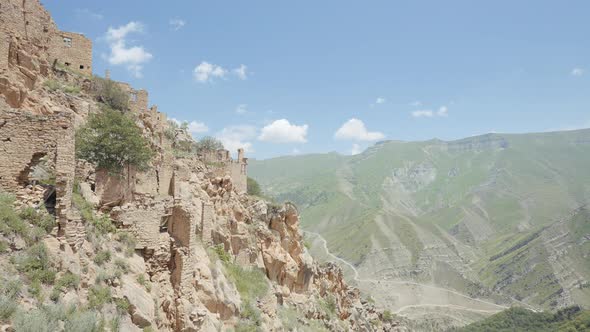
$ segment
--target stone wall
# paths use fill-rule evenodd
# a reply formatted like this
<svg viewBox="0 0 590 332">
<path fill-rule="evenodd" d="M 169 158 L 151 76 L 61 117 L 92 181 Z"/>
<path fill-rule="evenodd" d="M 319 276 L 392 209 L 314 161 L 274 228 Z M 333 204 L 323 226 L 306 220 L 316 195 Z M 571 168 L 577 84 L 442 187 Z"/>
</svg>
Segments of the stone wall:
<svg viewBox="0 0 590 332">
<path fill-rule="evenodd" d="M 206 163 L 213 163 L 221 165 L 213 165 L 219 168 L 212 173 L 216 176 L 221 176 L 228 175 L 231 177 L 234 188 L 238 193 L 242 194 L 247 192 L 247 158 L 244 157 L 245 153 L 243 149 L 238 149 L 238 156 L 236 160 L 232 159 L 228 150 L 222 149 L 214 151 L 206 151 L 201 154 L 201 160 Z"/>
<path fill-rule="evenodd" d="M 39 116 L 7 109 L 2 109 L 0 113 L 0 170 L 0 190 L 11 193 L 15 193 L 21 188 L 28 184 L 28 174 L 43 156 L 47 158 L 55 165 L 56 191 L 56 214 L 61 231 L 72 217 L 68 213 L 70 212 L 73 183 L 75 172 L 75 146 L 73 122 L 71 115 L 66 113 L 58 113 L 47 116 Z"/>
<path fill-rule="evenodd" d="M 127 83 L 123 82 L 116 82 L 122 90 L 128 94 L 129 98 L 129 106 L 130 110 L 136 113 L 148 112 L 148 91 L 141 89 L 137 90 L 132 87 Z"/>
<path fill-rule="evenodd" d="M 58 30 L 52 34 L 49 51 L 51 63 L 56 62 L 66 67 L 90 74 L 92 73 L 92 41 L 80 34 L 76 33 L 60 31 Z"/>
</svg>

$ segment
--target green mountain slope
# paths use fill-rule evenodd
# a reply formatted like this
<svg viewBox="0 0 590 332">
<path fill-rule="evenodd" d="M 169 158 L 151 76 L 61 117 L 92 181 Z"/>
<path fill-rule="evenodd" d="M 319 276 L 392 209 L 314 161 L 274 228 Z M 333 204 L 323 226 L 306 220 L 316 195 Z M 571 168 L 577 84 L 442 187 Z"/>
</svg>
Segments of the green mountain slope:
<svg viewBox="0 0 590 332">
<path fill-rule="evenodd" d="M 296 203 L 301 208 L 303 228 L 321 234 L 327 241 L 329 251 L 352 264 L 361 278 L 374 280 L 359 282 L 359 286 L 372 293 L 376 300 L 397 310 L 403 307 L 406 299 L 392 298 L 393 290 L 387 281 L 410 281 L 455 290 L 468 296 L 487 299 L 505 304 L 521 301 L 538 308 L 552 309 L 575 304 L 590 305 L 590 247 L 589 212 L 583 208 L 590 200 L 590 130 L 527 134 L 490 134 L 447 142 L 436 140 L 421 142 L 388 141 L 377 144 L 359 155 L 343 156 L 334 153 L 279 158 L 250 162 L 249 172 L 269 195 Z M 421 306 L 425 301 L 414 294 Z"/>
<path fill-rule="evenodd" d="M 590 311 L 581 309 L 575 306 L 562 309 L 555 313 L 541 312 L 534 312 L 521 308 L 515 307 L 494 315 L 483 320 L 458 329 L 454 329 L 451 331 L 460 332 L 523 332 L 527 331 L 536 332 L 578 332 L 590 331 Z"/>
</svg>

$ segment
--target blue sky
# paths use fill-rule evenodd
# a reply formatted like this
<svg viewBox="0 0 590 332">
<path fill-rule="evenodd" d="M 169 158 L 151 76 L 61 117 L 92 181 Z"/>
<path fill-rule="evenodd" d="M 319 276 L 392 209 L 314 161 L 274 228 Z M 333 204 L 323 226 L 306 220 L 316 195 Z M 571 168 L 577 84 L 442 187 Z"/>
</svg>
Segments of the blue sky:
<svg viewBox="0 0 590 332">
<path fill-rule="evenodd" d="M 44 0 L 60 29 L 84 33 L 94 41 L 94 73 L 102 76 L 108 67 L 112 78 L 149 90 L 150 101 L 171 117 L 192 122 L 195 137 L 210 135 L 220 137 L 230 149 L 246 145 L 249 157 L 264 158 L 288 154 L 336 151 L 345 154 L 357 152 L 381 139 L 420 140 L 433 138 L 452 139 L 490 132 L 529 132 L 590 127 L 590 45 L 588 41 L 590 1 L 419 1 L 135 1 L 102 1 Z"/>
</svg>

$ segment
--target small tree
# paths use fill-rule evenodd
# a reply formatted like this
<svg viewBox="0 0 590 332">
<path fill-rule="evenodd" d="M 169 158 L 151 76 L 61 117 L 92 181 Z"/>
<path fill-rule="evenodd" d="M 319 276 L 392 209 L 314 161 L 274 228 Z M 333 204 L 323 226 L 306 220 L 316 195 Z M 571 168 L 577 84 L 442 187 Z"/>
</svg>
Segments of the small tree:
<svg viewBox="0 0 590 332">
<path fill-rule="evenodd" d="M 117 110 L 124 111 L 129 108 L 129 95 L 124 91 L 120 87 L 117 83 L 109 79 L 105 79 L 98 77 L 93 77 L 92 84 L 92 92 L 95 96 L 98 101 L 103 103 L 107 105 L 111 108 Z"/>
<path fill-rule="evenodd" d="M 200 151 L 214 151 L 225 148 L 224 147 L 222 143 L 222 142 L 215 138 L 210 136 L 206 136 L 197 142 L 197 150 Z"/>
<path fill-rule="evenodd" d="M 247 180 L 247 193 L 250 195 L 260 196 L 262 195 L 262 191 L 257 181 L 252 178 L 248 177 Z"/>
<path fill-rule="evenodd" d="M 101 113 L 91 115 L 86 125 L 79 130 L 76 135 L 76 151 L 78 158 L 84 159 L 96 165 L 97 169 L 105 169 L 113 173 L 120 173 L 125 166 L 134 166 L 140 169 L 146 169 L 153 153 L 150 149 L 147 141 L 142 135 L 141 129 L 136 125 L 134 121 L 121 112 L 105 107 Z"/>
</svg>

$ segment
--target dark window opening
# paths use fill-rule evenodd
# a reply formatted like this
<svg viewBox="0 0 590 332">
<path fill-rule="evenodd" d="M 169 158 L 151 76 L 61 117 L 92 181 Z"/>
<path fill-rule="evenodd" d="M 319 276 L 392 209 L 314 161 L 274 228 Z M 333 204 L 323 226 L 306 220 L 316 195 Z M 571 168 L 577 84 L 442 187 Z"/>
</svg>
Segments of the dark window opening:
<svg viewBox="0 0 590 332">
<path fill-rule="evenodd" d="M 80 65 L 79 67 L 80 69 L 84 69 L 84 65 Z"/>
<path fill-rule="evenodd" d="M 38 153 L 34 153 L 30 161 L 25 167 L 19 174 L 18 179 L 18 183 L 24 187 L 28 185 L 31 181 L 31 172 L 33 168 L 38 165 L 41 160 L 46 154 L 47 153 L 39 152 Z"/>
<path fill-rule="evenodd" d="M 95 182 L 94 184 L 93 182 L 90 186 L 92 191 L 95 192 L 96 188 Z"/>
<path fill-rule="evenodd" d="M 64 62 L 65 66 L 68 66 L 69 68 L 70 64 L 69 62 L 65 62 L 65 64 Z"/>
</svg>

